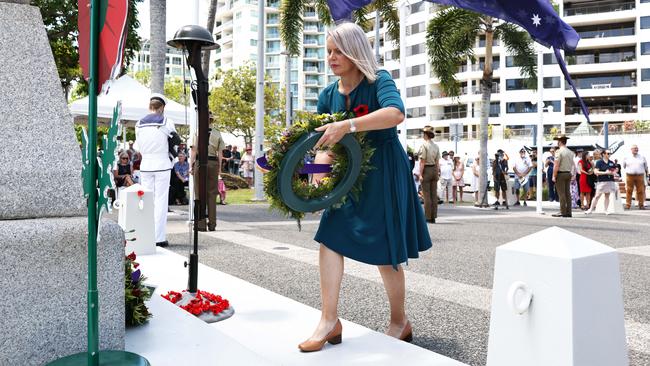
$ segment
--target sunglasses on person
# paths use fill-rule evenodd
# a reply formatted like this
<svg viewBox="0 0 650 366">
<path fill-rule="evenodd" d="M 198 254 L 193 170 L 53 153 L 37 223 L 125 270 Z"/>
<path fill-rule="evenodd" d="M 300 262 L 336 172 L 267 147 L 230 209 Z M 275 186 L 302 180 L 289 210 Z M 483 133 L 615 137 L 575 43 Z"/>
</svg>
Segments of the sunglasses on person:
<svg viewBox="0 0 650 366">
<path fill-rule="evenodd" d="M 121 160 L 128 160 L 128 158 L 126 157 L 122 157 Z"/>
</svg>

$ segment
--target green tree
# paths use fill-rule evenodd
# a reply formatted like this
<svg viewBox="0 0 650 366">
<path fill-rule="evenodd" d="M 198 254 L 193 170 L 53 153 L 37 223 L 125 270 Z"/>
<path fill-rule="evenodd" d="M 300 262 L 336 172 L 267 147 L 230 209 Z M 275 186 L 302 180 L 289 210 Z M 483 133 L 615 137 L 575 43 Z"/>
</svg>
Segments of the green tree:
<svg viewBox="0 0 650 366">
<path fill-rule="evenodd" d="M 431 65 L 434 72 L 439 79 L 441 88 L 444 94 L 456 98 L 460 95 L 460 84 L 455 75 L 458 71 L 459 64 L 465 64 L 468 58 L 475 62 L 473 50 L 477 38 L 481 35 L 485 35 L 485 61 L 483 67 L 483 76 L 480 82 L 481 97 L 480 152 L 480 181 L 479 185 L 481 200 L 481 206 L 487 206 L 487 161 L 488 122 L 493 81 L 492 56 L 493 39 L 501 39 L 509 54 L 513 55 L 515 65 L 519 66 L 521 74 L 526 78 L 528 87 L 536 88 L 536 61 L 531 38 L 527 33 L 511 23 L 502 22 L 495 18 L 454 7 L 446 7 L 441 10 L 430 20 L 427 31 L 427 47 Z"/>
<path fill-rule="evenodd" d="M 216 77 L 222 85 L 210 91 L 209 103 L 210 109 L 214 116 L 218 128 L 239 137 L 243 137 L 247 145 L 251 144 L 255 133 L 256 71 L 251 65 L 247 65 L 226 71 L 218 70 Z M 265 96 L 265 123 L 266 139 L 281 131 L 284 112 L 280 111 L 284 103 L 284 94 L 267 79 L 264 92 Z"/>
<path fill-rule="evenodd" d="M 332 26 L 334 23 L 326 0 L 283 0 L 280 9 L 280 35 L 289 53 L 293 56 L 297 56 L 301 54 L 301 49 L 302 31 L 304 23 L 303 18 L 303 13 L 308 5 L 314 7 L 318 15 L 320 21 L 325 25 Z M 367 16 L 369 12 L 378 11 L 381 19 L 385 21 L 390 38 L 396 42 L 399 42 L 399 18 L 397 10 L 395 6 L 395 0 L 375 0 L 370 4 L 353 12 L 354 21 L 367 31 L 372 30 L 372 24 L 368 21 Z"/>
<path fill-rule="evenodd" d="M 77 1 L 59 0 L 32 0 L 31 4 L 39 8 L 46 28 L 49 41 L 60 78 L 61 84 L 67 100 L 73 82 L 85 83 L 79 64 L 79 56 L 77 43 L 78 29 L 78 18 Z M 127 20 L 128 26 L 128 31 L 125 49 L 125 65 L 129 65 L 135 54 L 140 48 L 141 40 L 136 31 L 140 24 L 137 19 L 138 12 L 136 4 L 144 0 L 129 0 L 129 12 Z M 85 87 L 81 87 L 79 95 L 84 96 L 83 91 Z"/>
<path fill-rule="evenodd" d="M 189 100 L 191 97 L 191 92 L 188 86 L 184 87 L 183 80 L 180 78 L 173 78 L 166 81 L 164 85 L 164 94 L 167 98 L 189 107 Z M 151 86 L 151 69 L 146 69 L 134 73 L 133 75 L 134 79 L 148 88 Z"/>
</svg>

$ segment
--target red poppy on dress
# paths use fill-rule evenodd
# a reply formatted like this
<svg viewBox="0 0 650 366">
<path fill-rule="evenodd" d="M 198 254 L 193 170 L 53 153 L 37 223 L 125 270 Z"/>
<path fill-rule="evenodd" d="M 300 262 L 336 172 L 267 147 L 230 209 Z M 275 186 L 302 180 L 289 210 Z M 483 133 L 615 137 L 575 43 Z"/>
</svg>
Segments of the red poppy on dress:
<svg viewBox="0 0 650 366">
<path fill-rule="evenodd" d="M 354 114 L 355 112 L 356 117 L 360 117 L 368 114 L 369 112 L 368 105 L 362 104 L 353 109 Z"/>
</svg>

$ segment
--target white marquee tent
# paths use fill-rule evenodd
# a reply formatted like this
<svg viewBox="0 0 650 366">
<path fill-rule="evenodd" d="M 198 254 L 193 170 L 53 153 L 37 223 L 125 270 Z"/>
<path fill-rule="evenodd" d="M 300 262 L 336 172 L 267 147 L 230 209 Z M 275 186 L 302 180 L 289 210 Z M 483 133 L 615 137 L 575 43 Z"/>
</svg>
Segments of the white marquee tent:
<svg viewBox="0 0 650 366">
<path fill-rule="evenodd" d="M 113 110 L 118 100 L 122 100 L 122 122 L 130 121 L 135 122 L 149 113 L 148 108 L 151 90 L 127 75 L 124 75 L 112 83 L 107 94 L 102 94 L 98 96 L 98 119 L 110 120 L 113 114 Z M 191 109 L 184 106 L 169 99 L 165 109 L 165 115 L 169 118 L 173 120 L 176 125 L 183 125 L 188 124 L 192 117 L 192 113 Z M 87 119 L 88 111 L 88 97 L 75 101 L 69 105 L 70 111 L 76 121 Z"/>
</svg>

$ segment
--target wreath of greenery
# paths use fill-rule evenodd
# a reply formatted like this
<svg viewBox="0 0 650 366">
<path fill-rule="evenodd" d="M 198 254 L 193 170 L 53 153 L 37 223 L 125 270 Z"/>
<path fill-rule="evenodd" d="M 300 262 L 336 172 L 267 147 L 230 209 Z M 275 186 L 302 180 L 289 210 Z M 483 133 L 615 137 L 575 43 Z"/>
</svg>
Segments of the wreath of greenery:
<svg viewBox="0 0 650 366">
<path fill-rule="evenodd" d="M 299 229 L 301 228 L 301 221 L 306 213 L 290 209 L 282 200 L 278 186 L 279 168 L 284 157 L 291 148 L 304 134 L 312 132 L 317 128 L 327 124 L 367 114 L 367 106 L 361 105 L 352 112 L 344 112 L 332 114 L 307 114 L 298 120 L 271 143 L 271 148 L 267 155 L 268 164 L 271 168 L 264 176 L 264 189 L 266 196 L 270 203 L 270 207 L 297 221 Z M 305 163 L 298 164 L 295 170 L 292 184 L 294 193 L 305 200 L 322 197 L 330 193 L 345 175 L 348 167 L 348 158 L 344 148 L 338 144 L 328 149 L 333 154 L 332 169 L 330 173 L 318 183 L 308 181 L 300 178 L 298 173 Z M 349 193 L 343 196 L 340 201 L 330 207 L 334 209 L 340 208 L 350 197 L 357 202 L 362 188 L 362 184 L 367 174 L 374 167 L 369 163 L 375 149 L 365 142 L 366 132 L 354 133 L 354 137 L 361 147 L 362 157 L 361 169 L 357 178 Z"/>
</svg>

